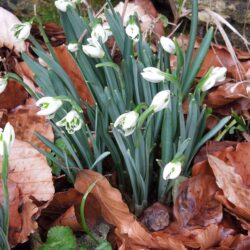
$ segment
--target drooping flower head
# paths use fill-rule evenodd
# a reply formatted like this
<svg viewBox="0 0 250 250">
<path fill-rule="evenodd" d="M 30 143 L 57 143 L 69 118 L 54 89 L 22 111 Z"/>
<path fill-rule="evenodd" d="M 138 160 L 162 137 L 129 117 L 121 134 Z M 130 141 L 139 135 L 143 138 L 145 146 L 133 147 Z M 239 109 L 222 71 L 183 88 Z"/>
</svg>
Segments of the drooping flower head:
<svg viewBox="0 0 250 250">
<path fill-rule="evenodd" d="M 131 111 L 126 113 L 125 113 L 119 116 L 116 120 L 114 124 L 114 127 L 118 129 L 118 131 L 122 133 L 124 136 L 128 136 L 132 134 L 135 131 L 137 122 L 139 117 L 139 114 L 135 111 Z"/>
<path fill-rule="evenodd" d="M 154 97 L 150 105 L 152 108 L 154 112 L 158 112 L 168 107 L 169 107 L 171 100 L 171 95 L 169 90 L 165 90 L 158 92 Z"/>
<path fill-rule="evenodd" d="M 101 42 L 104 43 L 108 40 L 108 34 L 104 28 L 101 23 L 97 22 L 94 26 L 92 31 L 91 34 L 91 38 L 97 40 L 98 42 L 99 38 Z"/>
<path fill-rule="evenodd" d="M 221 82 L 225 80 L 226 79 L 226 75 L 227 69 L 224 67 L 216 67 L 209 70 L 210 72 L 206 73 L 209 74 L 204 77 L 208 78 L 202 83 L 201 89 L 203 92 L 208 90 L 215 86 L 216 82 Z"/>
<path fill-rule="evenodd" d="M 74 133 L 82 128 L 83 122 L 77 111 L 73 110 L 72 110 L 66 114 L 67 115 L 55 124 L 60 127 L 61 127 L 65 126 L 66 129 L 69 134 L 73 134 Z"/>
<path fill-rule="evenodd" d="M 14 142 L 15 138 L 15 134 L 13 126 L 8 122 L 5 126 L 4 129 L 0 128 L 0 155 L 3 156 L 4 152 L 4 143 L 6 144 L 7 150 L 7 152 L 8 154 Z"/>
<path fill-rule="evenodd" d="M 182 163 L 179 161 L 176 162 L 172 161 L 165 165 L 165 166 L 163 170 L 163 179 L 167 180 L 168 179 L 175 179 L 180 175 L 182 168 Z"/>
<path fill-rule="evenodd" d="M 85 54 L 93 58 L 99 58 L 99 59 L 104 57 L 105 53 L 98 41 L 94 39 L 90 38 L 87 39 L 88 43 L 87 45 L 82 45 L 82 49 Z"/>
<path fill-rule="evenodd" d="M 125 30 L 127 35 L 128 35 L 128 37 L 136 42 L 139 40 L 140 32 L 140 30 L 135 20 L 135 17 L 134 16 L 130 16 L 129 19 L 127 26 Z"/>
<path fill-rule="evenodd" d="M 170 38 L 162 36 L 160 39 L 161 46 L 162 46 L 164 50 L 170 54 L 174 54 L 175 52 L 175 45 L 174 43 Z"/>
<path fill-rule="evenodd" d="M 38 112 L 37 111 L 37 115 L 48 116 L 50 116 L 54 114 L 63 104 L 62 100 L 58 99 L 54 97 L 42 97 L 36 102 L 36 106 L 38 106 L 42 109 Z"/>
<path fill-rule="evenodd" d="M 68 7 L 70 6 L 74 8 L 75 8 L 75 2 L 72 0 L 56 0 L 55 3 L 55 7 L 59 10 L 63 12 L 66 12 Z"/>
<path fill-rule="evenodd" d="M 165 73 L 158 69 L 159 68 L 151 67 L 147 67 L 143 69 L 143 72 L 141 72 L 142 77 L 146 80 L 153 83 L 157 83 L 161 82 L 165 80 Z"/>
<path fill-rule="evenodd" d="M 29 37 L 32 25 L 32 22 L 26 22 L 22 23 L 13 25 L 13 27 L 11 29 L 12 33 L 13 31 L 14 33 L 15 38 L 19 41 L 23 41 L 27 39 Z"/>
</svg>

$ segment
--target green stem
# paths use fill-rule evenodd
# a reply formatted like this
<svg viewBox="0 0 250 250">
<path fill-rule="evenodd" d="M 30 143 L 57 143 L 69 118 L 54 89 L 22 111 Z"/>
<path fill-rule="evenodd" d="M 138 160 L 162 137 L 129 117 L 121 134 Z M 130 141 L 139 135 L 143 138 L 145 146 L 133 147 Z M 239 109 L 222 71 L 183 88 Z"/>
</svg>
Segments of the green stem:
<svg viewBox="0 0 250 250">
<path fill-rule="evenodd" d="M 215 141 L 219 142 L 232 127 L 236 124 L 237 124 L 237 122 L 234 118 L 226 127 L 225 125 L 225 129 L 221 132 L 219 134 L 215 139 Z"/>
</svg>

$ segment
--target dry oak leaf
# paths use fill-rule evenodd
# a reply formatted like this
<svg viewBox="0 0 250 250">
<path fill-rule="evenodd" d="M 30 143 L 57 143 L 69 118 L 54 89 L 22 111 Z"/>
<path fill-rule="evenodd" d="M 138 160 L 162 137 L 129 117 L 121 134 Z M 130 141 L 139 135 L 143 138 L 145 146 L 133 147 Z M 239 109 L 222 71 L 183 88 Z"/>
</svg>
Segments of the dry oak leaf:
<svg viewBox="0 0 250 250">
<path fill-rule="evenodd" d="M 100 205 L 102 215 L 106 222 L 115 226 L 116 227 L 115 232 L 117 237 L 120 244 L 118 249 L 152 249 L 150 248 L 175 250 L 177 249 L 181 250 L 186 249 L 183 244 L 176 240 L 170 236 L 163 239 L 155 237 L 146 230 L 136 219 L 134 215 L 130 213 L 127 205 L 123 202 L 121 194 L 118 190 L 112 187 L 106 178 L 105 178 L 100 174 L 96 172 L 89 170 L 83 170 L 77 174 L 75 185 L 75 189 L 81 193 L 85 193 L 91 184 L 97 181 L 95 186 L 91 193 L 93 194 L 97 201 Z"/>
<path fill-rule="evenodd" d="M 46 149 L 46 146 L 34 135 L 34 131 L 38 132 L 44 136 L 51 141 L 55 140 L 54 139 L 54 136 L 52 128 L 49 122 L 46 118 L 47 117 L 39 116 L 36 114 L 39 110 L 39 108 L 35 106 L 34 100 L 31 98 L 26 101 L 25 105 L 20 105 L 20 106 L 8 113 L 8 121 L 13 125 L 15 132 L 16 138 L 20 140 L 32 143 L 40 148 Z"/>
<path fill-rule="evenodd" d="M 14 47 L 15 52 L 18 53 L 26 50 L 26 46 L 24 41 L 17 41 L 15 37 L 14 36 L 13 32 L 11 32 L 11 28 L 16 24 L 20 24 L 21 23 L 15 15 L 1 7 L 0 8 L 0 21 L 1 25 L 0 34 L 0 48 L 4 46 L 5 46 L 10 49 L 13 49 Z"/>
</svg>

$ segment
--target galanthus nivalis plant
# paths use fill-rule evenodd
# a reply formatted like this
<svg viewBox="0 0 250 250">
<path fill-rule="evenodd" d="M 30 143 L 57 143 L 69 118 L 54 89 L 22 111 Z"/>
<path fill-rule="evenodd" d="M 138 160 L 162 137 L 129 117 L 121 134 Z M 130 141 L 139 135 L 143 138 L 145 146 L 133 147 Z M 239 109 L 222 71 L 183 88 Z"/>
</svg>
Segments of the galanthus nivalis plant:
<svg viewBox="0 0 250 250">
<path fill-rule="evenodd" d="M 108 171 L 102 161 L 105 156 L 109 155 L 109 165 L 113 167 L 112 171 L 117 173 L 118 186 L 126 192 L 131 193 L 135 215 L 139 215 L 147 205 L 149 193 L 157 193 L 159 201 L 171 202 L 171 190 L 178 176 L 189 176 L 191 172 L 191 166 L 193 158 L 203 144 L 217 134 L 220 129 L 229 121 L 230 117 L 225 117 L 214 128 L 207 132 L 205 130 L 206 121 L 211 112 L 202 102 L 207 90 L 215 83 L 225 79 L 225 69 L 216 68 L 210 70 L 195 87 L 194 82 L 209 48 L 213 35 L 213 28 L 209 29 L 194 57 L 193 53 L 197 28 L 197 15 L 192 15 L 190 38 L 187 50 L 177 40 L 161 36 L 157 51 L 152 51 L 151 46 L 146 37 L 142 35 L 137 16 L 130 16 L 128 23 L 124 27 L 122 17 L 115 12 L 109 0 L 105 6 L 104 12 L 106 23 L 102 24 L 89 5 L 87 9 L 88 15 L 81 16 L 77 5 L 83 1 L 58 0 L 54 2 L 58 9 L 67 41 L 67 48 L 81 72 L 95 105 L 92 106 L 80 98 L 70 78 L 62 68 L 51 46 L 47 43 L 47 52 L 30 36 L 33 52 L 49 66 L 44 67 L 26 53 L 22 54 L 23 59 L 36 76 L 36 81 L 44 96 L 40 99 L 41 93 L 34 93 L 26 86 L 29 92 L 38 100 L 37 104 L 41 109 L 37 114 L 48 116 L 57 136 L 61 139 L 67 152 L 41 135 L 36 135 L 53 151 L 53 155 L 38 149 L 66 174 L 69 180 L 73 182 L 78 169 L 89 168 L 104 174 Z M 106 43 L 109 35 L 113 36 L 116 50 L 122 57 L 118 65 L 113 58 L 114 50 L 110 49 Z M 170 54 L 175 54 L 177 65 L 172 67 L 170 63 Z M 192 12 L 197 14 L 198 8 L 198 0 L 194 0 Z M 183 103 L 187 99 L 188 111 L 184 116 Z M 160 169 L 156 164 L 156 157 L 162 162 Z M 47 42 L 45 32 L 41 32 Z M 40 23 L 40 31 L 44 29 Z M 182 155 L 181 161 L 177 156 Z M 24 86 L 22 79 L 18 78 Z"/>
</svg>

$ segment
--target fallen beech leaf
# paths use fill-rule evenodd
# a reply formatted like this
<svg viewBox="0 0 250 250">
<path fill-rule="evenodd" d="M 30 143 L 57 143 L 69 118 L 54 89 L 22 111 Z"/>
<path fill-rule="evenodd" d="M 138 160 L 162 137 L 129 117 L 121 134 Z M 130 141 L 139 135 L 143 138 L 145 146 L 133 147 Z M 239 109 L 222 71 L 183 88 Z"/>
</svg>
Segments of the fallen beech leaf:
<svg viewBox="0 0 250 250">
<path fill-rule="evenodd" d="M 161 249 L 174 249 L 172 250 L 181 249 L 179 250 L 186 249 L 178 240 L 174 240 L 171 236 L 166 238 L 162 239 L 155 237 L 145 230 L 142 226 L 129 211 L 128 206 L 122 201 L 121 193 L 110 185 L 106 178 L 96 172 L 89 170 L 83 170 L 77 174 L 75 185 L 75 189 L 81 193 L 85 193 L 86 191 L 93 182 L 97 181 L 95 186 L 91 193 L 93 194 L 97 201 L 100 205 L 103 218 L 110 224 L 114 225 L 116 227 L 115 232 L 119 240 L 120 244 L 119 249 L 148 249 L 152 248 Z"/>
<path fill-rule="evenodd" d="M 10 109 L 14 108 L 19 105 L 24 103 L 27 98 L 28 98 L 28 94 L 24 88 L 17 82 L 13 80 L 9 80 L 8 83 L 8 84 L 4 92 L 0 94 L 0 109 Z"/>
<path fill-rule="evenodd" d="M 246 85 L 242 84 L 244 83 L 238 82 L 240 83 L 227 83 L 220 86 L 214 90 L 208 93 L 206 104 L 211 107 L 213 108 L 217 108 L 233 102 L 239 99 L 248 97 L 246 90 Z"/>
<path fill-rule="evenodd" d="M 224 194 L 226 198 L 236 206 L 237 206 L 245 210 L 249 210 L 250 206 L 250 199 L 249 201 L 250 193 L 250 189 L 247 188 L 244 184 L 241 176 L 235 172 L 234 168 L 221 160 L 211 155 L 208 156 L 208 161 L 214 173 L 216 180 L 217 185 L 222 189 Z"/>
<path fill-rule="evenodd" d="M 9 158 L 9 180 L 17 184 L 20 190 L 20 194 L 22 198 L 27 198 L 31 197 L 39 201 L 48 201 L 53 197 L 54 193 L 54 186 L 53 186 L 51 170 L 47 163 L 46 159 L 28 143 L 16 139 L 12 147 L 11 152 Z M 0 165 L 1 167 L 1 160 Z"/>
<path fill-rule="evenodd" d="M 78 67 L 72 58 L 68 51 L 66 46 L 65 45 L 61 45 L 61 46 L 54 48 L 54 50 L 59 61 L 61 65 L 65 71 L 69 76 L 73 82 L 77 90 L 79 95 L 83 101 L 87 101 L 90 105 L 93 105 L 94 103 L 93 99 L 89 90 L 82 76 Z"/>
<path fill-rule="evenodd" d="M 242 177 L 243 183 L 249 187 L 250 189 L 250 170 L 249 166 L 250 156 L 250 142 L 245 142 L 237 144 L 237 145 L 234 151 L 231 152 L 226 154 L 228 161 L 229 164 L 233 166 L 234 166 L 236 173 L 237 173 Z"/>
<path fill-rule="evenodd" d="M 28 143 L 16 139 L 12 147 L 9 159 L 9 181 L 15 183 L 20 192 L 19 195 L 20 198 L 18 210 L 22 218 L 22 223 L 20 224 L 20 220 L 15 220 L 13 227 L 9 228 L 10 232 L 14 232 L 11 236 L 11 244 L 14 245 L 27 241 L 29 234 L 36 230 L 37 226 L 34 215 L 38 216 L 40 207 L 34 204 L 33 201 L 37 204 L 41 204 L 50 200 L 54 194 L 54 186 L 53 186 L 51 170 L 47 164 L 46 159 L 40 154 Z M 0 158 L 0 168 L 2 165 L 2 161 Z M 20 228 L 20 230 L 16 232 L 15 228 Z M 1 191 L 2 186 L 1 184 L 0 189 Z"/>
<path fill-rule="evenodd" d="M 40 148 L 46 149 L 46 146 L 34 135 L 34 131 L 36 131 L 40 133 L 51 141 L 55 140 L 54 139 L 54 136 L 52 128 L 48 120 L 44 117 L 36 115 L 36 114 L 39 110 L 39 108 L 35 106 L 34 100 L 31 98 L 27 100 L 25 105 L 21 105 L 16 108 L 16 109 L 9 112 L 8 117 L 8 121 L 13 125 L 15 132 L 16 138 L 20 140 L 32 143 Z"/>
<path fill-rule="evenodd" d="M 219 223 L 222 219 L 222 206 L 218 201 L 213 198 L 218 188 L 215 183 L 214 177 L 207 175 L 197 175 L 181 183 L 179 188 L 179 192 L 176 199 L 174 203 L 174 214 L 180 227 L 195 226 L 207 226 L 211 224 L 215 224 Z"/>
<path fill-rule="evenodd" d="M 18 53 L 24 51 L 26 47 L 25 44 L 25 42 L 21 41 L 21 42 L 16 40 L 13 33 L 9 30 L 16 24 L 20 24 L 21 23 L 16 16 L 11 13 L 3 8 L 1 6 L 0 9 L 0 21 L 1 25 L 0 34 L 0 47 L 6 46 L 7 48 L 12 49 L 14 48 L 15 52 Z"/>
</svg>

